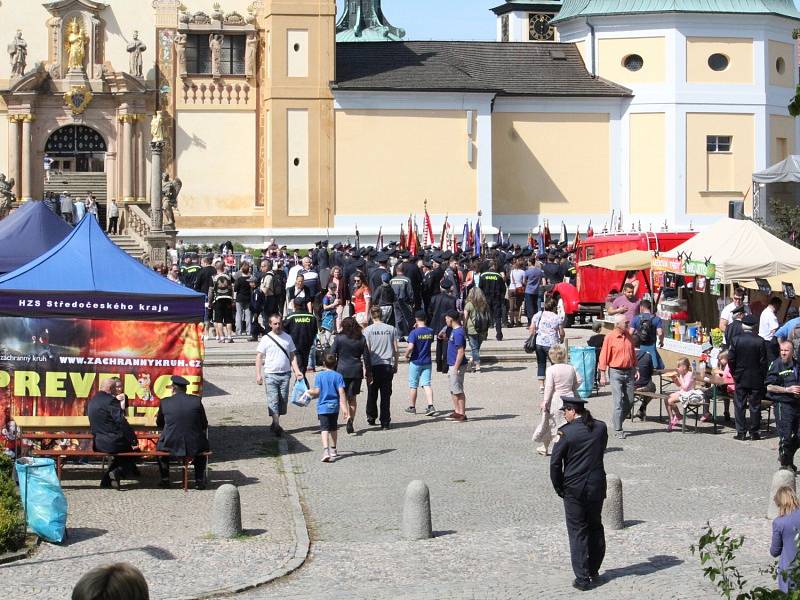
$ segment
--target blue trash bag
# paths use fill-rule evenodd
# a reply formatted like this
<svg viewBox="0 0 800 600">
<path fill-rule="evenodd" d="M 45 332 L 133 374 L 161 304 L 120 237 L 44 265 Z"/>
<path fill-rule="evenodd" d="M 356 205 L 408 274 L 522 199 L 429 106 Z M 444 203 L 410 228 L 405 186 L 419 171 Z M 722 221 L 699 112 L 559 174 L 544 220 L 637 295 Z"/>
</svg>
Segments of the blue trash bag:
<svg viewBox="0 0 800 600">
<path fill-rule="evenodd" d="M 22 503 L 25 512 L 27 525 L 32 532 L 48 542 L 57 543 L 63 542 L 66 536 L 66 526 L 68 511 L 68 504 L 57 476 L 54 459 L 46 458 L 19 458 L 15 463 Z"/>
<path fill-rule="evenodd" d="M 293 388 L 290 397 L 290 402 L 299 407 L 306 407 L 310 402 L 310 398 L 306 395 L 304 395 L 309 389 L 307 384 L 304 379 L 298 379 Z"/>
<path fill-rule="evenodd" d="M 581 382 L 578 392 L 582 398 L 588 398 L 592 395 L 596 371 L 596 350 L 592 347 L 570 347 L 570 362 L 577 372 Z"/>
</svg>

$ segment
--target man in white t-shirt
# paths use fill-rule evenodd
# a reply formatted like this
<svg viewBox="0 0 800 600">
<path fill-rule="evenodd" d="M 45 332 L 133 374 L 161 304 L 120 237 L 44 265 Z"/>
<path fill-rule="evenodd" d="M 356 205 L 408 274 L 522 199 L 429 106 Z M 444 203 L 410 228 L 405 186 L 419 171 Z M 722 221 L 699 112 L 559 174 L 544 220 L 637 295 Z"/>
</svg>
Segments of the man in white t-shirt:
<svg viewBox="0 0 800 600">
<path fill-rule="evenodd" d="M 762 311 L 759 321 L 759 328 L 758 335 L 766 341 L 767 356 L 769 363 L 777 358 L 779 352 L 779 348 L 775 334 L 780 326 L 777 316 L 777 313 L 782 303 L 779 297 L 771 298 L 767 307 Z"/>
<path fill-rule="evenodd" d="M 735 288 L 732 302 L 725 306 L 722 310 L 720 314 L 719 329 L 724 332 L 727 327 L 733 320 L 732 314 L 734 309 L 744 305 L 745 291 L 743 288 Z M 745 314 L 749 314 L 749 310 L 745 306 Z"/>
<path fill-rule="evenodd" d="M 272 419 L 271 430 L 277 437 L 281 436 L 283 431 L 279 424 L 280 416 L 286 414 L 288 406 L 289 388 L 292 372 L 298 380 L 304 376 L 299 368 L 295 354 L 296 349 L 291 337 L 282 330 L 282 319 L 280 315 L 274 314 L 267 319 L 270 331 L 263 336 L 257 348 L 256 363 L 256 384 L 265 386 L 269 414 Z"/>
</svg>

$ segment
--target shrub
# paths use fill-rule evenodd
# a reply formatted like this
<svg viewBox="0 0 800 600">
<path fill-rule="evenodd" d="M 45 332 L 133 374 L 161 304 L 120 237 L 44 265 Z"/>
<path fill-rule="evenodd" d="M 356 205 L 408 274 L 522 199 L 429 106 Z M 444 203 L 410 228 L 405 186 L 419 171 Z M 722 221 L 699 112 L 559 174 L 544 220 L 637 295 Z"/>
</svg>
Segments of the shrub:
<svg viewBox="0 0 800 600">
<path fill-rule="evenodd" d="M 4 454 L 0 453 L 0 553 L 16 550 L 21 546 L 24 540 L 24 521 L 21 504 L 12 476 L 13 461 Z"/>
</svg>

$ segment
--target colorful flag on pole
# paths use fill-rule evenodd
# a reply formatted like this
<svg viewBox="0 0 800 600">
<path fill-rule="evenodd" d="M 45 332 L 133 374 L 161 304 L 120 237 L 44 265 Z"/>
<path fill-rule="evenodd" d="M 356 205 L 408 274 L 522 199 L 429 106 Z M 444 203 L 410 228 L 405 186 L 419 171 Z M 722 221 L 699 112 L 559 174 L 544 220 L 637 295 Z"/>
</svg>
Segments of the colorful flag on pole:
<svg viewBox="0 0 800 600">
<path fill-rule="evenodd" d="M 546 247 L 545 241 L 545 237 L 542 231 L 542 227 L 540 225 L 537 235 L 537 248 L 538 254 L 544 254 Z"/>
<path fill-rule="evenodd" d="M 579 246 L 580 240 L 580 236 L 579 225 L 576 230 L 576 234 L 570 251 L 574 253 L 575 252 L 577 252 Z"/>
<path fill-rule="evenodd" d="M 552 238 L 551 233 L 549 227 L 549 221 L 545 221 L 544 226 L 544 243 L 545 247 L 549 246 L 552 241 Z"/>
<path fill-rule="evenodd" d="M 498 232 L 496 238 L 496 244 L 498 245 L 502 245 L 504 241 L 503 233 L 502 231 L 502 227 L 498 227 Z"/>
<path fill-rule="evenodd" d="M 568 234 L 566 226 L 564 222 L 565 221 L 562 221 L 561 228 L 561 236 L 560 243 L 564 244 L 568 244 Z M 565 248 L 567 247 L 569 246 L 565 246 Z"/>
<path fill-rule="evenodd" d="M 423 245 L 426 246 L 433 244 L 434 240 L 434 236 L 431 219 L 426 206 L 424 210 L 424 217 L 423 226 L 424 230 L 423 235 L 424 241 Z"/>
<path fill-rule="evenodd" d="M 475 256 L 480 256 L 482 249 L 482 241 L 480 221 L 480 215 L 476 222 L 474 236 Z"/>
<path fill-rule="evenodd" d="M 587 237 L 591 237 L 595 234 L 594 233 L 592 226 L 591 220 L 590 220 L 587 231 Z"/>
<path fill-rule="evenodd" d="M 356 250 L 360 250 L 360 233 L 358 229 L 358 225 L 356 223 L 355 228 L 355 236 Z"/>
<path fill-rule="evenodd" d="M 380 226 L 376 241 L 376 248 L 380 250 L 384 248 L 384 242 L 382 232 L 382 226 Z"/>
<path fill-rule="evenodd" d="M 407 248 L 406 239 L 406 235 L 404 229 L 403 223 L 401 223 L 400 236 L 399 241 L 400 249 L 402 250 L 406 250 Z"/>
<path fill-rule="evenodd" d="M 529 231 L 527 239 L 527 244 L 528 248 L 532 249 L 534 248 L 535 242 L 532 229 L 529 229 Z"/>
<path fill-rule="evenodd" d="M 447 243 L 448 243 L 448 239 L 447 234 L 449 229 L 448 216 L 446 215 L 439 244 L 440 248 L 444 250 Z"/>
<path fill-rule="evenodd" d="M 462 238 L 461 242 L 462 250 L 466 251 L 469 247 L 469 226 L 466 220 L 462 232 Z"/>
</svg>

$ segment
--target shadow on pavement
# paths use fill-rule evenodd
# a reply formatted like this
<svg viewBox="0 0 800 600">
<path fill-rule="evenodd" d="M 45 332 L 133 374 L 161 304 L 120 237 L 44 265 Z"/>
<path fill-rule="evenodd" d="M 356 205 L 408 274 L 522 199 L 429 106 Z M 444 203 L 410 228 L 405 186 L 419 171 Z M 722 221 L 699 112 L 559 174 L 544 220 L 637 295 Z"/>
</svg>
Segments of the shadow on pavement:
<svg viewBox="0 0 800 600">
<path fill-rule="evenodd" d="M 381 450 L 369 451 L 341 451 L 339 452 L 335 462 L 338 462 L 347 458 L 358 457 L 378 456 L 393 452 L 397 450 L 393 448 L 386 448 Z"/>
<path fill-rule="evenodd" d="M 214 462 L 226 462 L 230 461 L 279 456 L 278 438 L 271 432 L 269 426 L 217 425 L 209 428 L 209 438 Z M 283 437 L 288 441 L 290 454 L 296 454 L 310 451 L 311 450 L 292 435 L 285 431 Z M 296 433 L 303 430 L 292 430 Z"/>
<path fill-rule="evenodd" d="M 77 554 L 67 557 L 38 560 L 24 560 L 0 565 L 0 570 L 13 568 L 19 566 L 24 567 L 32 565 L 49 563 L 62 562 L 72 560 L 79 560 L 88 557 L 97 556 L 116 555 L 127 552 L 133 552 L 140 551 L 157 560 L 176 560 L 176 558 L 172 553 L 165 549 L 154 546 L 142 546 L 144 547 L 117 548 L 113 550 L 82 554 Z"/>
<path fill-rule="evenodd" d="M 650 557 L 646 561 L 614 569 L 605 570 L 600 577 L 607 582 L 612 580 L 630 576 L 639 576 L 651 574 L 655 572 L 671 568 L 682 564 L 684 561 L 676 556 L 662 555 Z"/>
<path fill-rule="evenodd" d="M 259 478 L 249 477 L 238 470 L 217 470 L 210 464 L 210 473 L 208 485 L 209 489 L 214 489 L 224 484 L 228 483 L 240 487 L 259 483 Z M 192 476 L 190 474 L 190 488 L 193 482 Z"/>
<path fill-rule="evenodd" d="M 70 546 L 102 536 L 108 533 L 108 530 L 96 528 L 69 527 L 67 530 L 67 537 L 62 546 Z"/>
<path fill-rule="evenodd" d="M 223 396 L 229 396 L 230 393 L 223 389 L 215 385 L 207 380 L 203 380 L 203 392 L 202 396 L 205 398 L 209 398 Z"/>
</svg>

